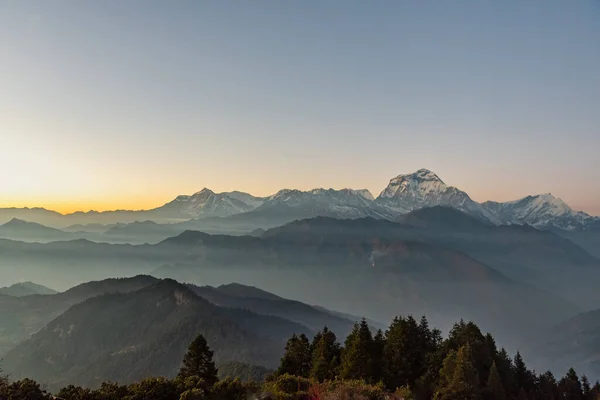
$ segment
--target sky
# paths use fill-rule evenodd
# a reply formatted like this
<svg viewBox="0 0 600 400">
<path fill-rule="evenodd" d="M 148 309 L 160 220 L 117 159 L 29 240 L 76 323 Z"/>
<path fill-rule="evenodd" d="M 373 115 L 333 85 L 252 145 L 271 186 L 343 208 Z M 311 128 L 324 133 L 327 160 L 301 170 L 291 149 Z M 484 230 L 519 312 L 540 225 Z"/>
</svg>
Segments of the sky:
<svg viewBox="0 0 600 400">
<path fill-rule="evenodd" d="M 531 194 L 551 192 L 574 207 L 600 216 L 600 0 L 410 1 L 312 0 L 116 1 L 18 1 L 0 0 L 0 206 L 42 206 L 60 211 L 150 208 L 209 186 L 214 191 L 239 190 L 265 196 L 283 188 L 367 188 L 377 195 L 394 176 L 428 167 L 447 183 L 466 191 L 474 200 L 513 200 Z"/>
</svg>

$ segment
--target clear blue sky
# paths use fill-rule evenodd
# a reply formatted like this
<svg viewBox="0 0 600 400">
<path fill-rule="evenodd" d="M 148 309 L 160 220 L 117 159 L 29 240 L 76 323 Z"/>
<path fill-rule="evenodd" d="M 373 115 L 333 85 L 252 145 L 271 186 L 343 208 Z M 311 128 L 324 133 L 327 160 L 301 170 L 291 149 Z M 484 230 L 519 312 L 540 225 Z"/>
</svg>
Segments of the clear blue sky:
<svg viewBox="0 0 600 400">
<path fill-rule="evenodd" d="M 600 2 L 592 0 L 412 1 L 294 0 L 216 1 L 10 1 L 0 0 L 0 205 L 43 205 L 64 210 L 158 205 L 180 193 L 191 193 L 206 186 L 216 190 L 238 189 L 265 196 L 281 188 L 346 187 L 367 188 L 378 194 L 393 176 L 423 168 L 432 169 L 448 183 L 466 191 L 477 200 L 511 200 L 533 193 L 551 192 L 577 208 L 600 214 Z"/>
</svg>

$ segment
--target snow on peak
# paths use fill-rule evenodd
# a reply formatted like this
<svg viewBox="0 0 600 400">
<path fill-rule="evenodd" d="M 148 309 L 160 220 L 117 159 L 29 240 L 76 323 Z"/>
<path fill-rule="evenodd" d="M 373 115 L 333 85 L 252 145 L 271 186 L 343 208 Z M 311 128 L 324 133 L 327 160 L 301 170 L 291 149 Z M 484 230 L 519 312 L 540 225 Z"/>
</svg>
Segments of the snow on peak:
<svg viewBox="0 0 600 400">
<path fill-rule="evenodd" d="M 533 200 L 532 203 L 537 207 L 541 207 L 545 206 L 551 208 L 554 212 L 562 214 L 567 213 L 573 212 L 572 208 L 566 204 L 563 200 L 554 196 L 551 193 L 541 194 L 542 195 L 533 196 Z"/>
<path fill-rule="evenodd" d="M 206 187 L 201 190 L 193 194 L 195 195 L 192 196 L 197 196 L 204 195 L 204 196 L 211 195 L 215 195 L 215 192 L 214 192 Z"/>
<path fill-rule="evenodd" d="M 420 169 L 412 174 L 403 174 L 391 179 L 388 186 L 384 189 L 376 200 L 378 204 L 388 209 L 392 215 L 404 214 L 421 208 L 437 206 L 445 206 L 454 208 L 478 217 L 489 218 L 482 206 L 474 201 L 464 192 L 454 187 L 448 186 L 441 180 L 437 174 L 427 169 Z"/>
<path fill-rule="evenodd" d="M 594 218 L 583 212 L 574 210 L 561 199 L 554 196 L 550 193 L 535 195 L 531 195 L 515 201 L 501 203 L 490 201 L 483 203 L 483 206 L 499 220 L 501 224 L 526 224 L 541 228 L 552 226 L 563 229 L 573 229 L 583 226 Z"/>
<path fill-rule="evenodd" d="M 181 195 L 171 202 L 157 209 L 157 210 L 175 218 L 195 218 L 213 216 L 227 216 L 253 210 L 262 204 L 263 200 L 242 192 L 220 193 L 216 193 L 207 188 L 203 188 L 202 190 L 191 195 Z"/>
<path fill-rule="evenodd" d="M 436 174 L 429 170 L 425 169 L 421 169 L 411 174 L 401 174 L 390 180 L 389 184 L 385 190 L 380 194 L 379 198 L 391 198 L 396 197 L 404 193 L 412 198 L 427 196 L 425 195 L 436 193 L 441 193 L 449 189 L 446 185 Z"/>
<path fill-rule="evenodd" d="M 374 197 L 370 191 L 366 189 L 361 189 L 357 190 L 349 189 L 351 191 L 355 194 L 356 194 L 370 201 L 374 201 Z"/>
</svg>

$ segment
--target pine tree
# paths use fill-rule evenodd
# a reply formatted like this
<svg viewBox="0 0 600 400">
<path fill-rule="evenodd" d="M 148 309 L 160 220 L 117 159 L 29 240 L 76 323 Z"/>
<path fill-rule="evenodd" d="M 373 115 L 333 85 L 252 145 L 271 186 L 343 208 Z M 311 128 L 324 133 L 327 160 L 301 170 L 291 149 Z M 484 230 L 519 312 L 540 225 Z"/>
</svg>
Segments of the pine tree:
<svg viewBox="0 0 600 400">
<path fill-rule="evenodd" d="M 439 372 L 439 387 L 443 388 L 449 385 L 453 378 L 456 366 L 457 351 L 451 349 L 447 354 L 443 361 L 442 367 Z"/>
<path fill-rule="evenodd" d="M 360 324 L 355 324 L 352 332 L 346 339 L 344 348 L 342 352 L 342 359 L 340 369 L 340 378 L 348 380 L 357 379 L 361 379 L 369 382 L 373 382 L 373 365 L 372 354 L 373 338 L 367 323 L 364 318 Z"/>
<path fill-rule="evenodd" d="M 591 389 L 589 396 L 588 395 L 589 400 L 600 400 L 600 382 L 598 381 L 596 381 L 594 385 Z"/>
<path fill-rule="evenodd" d="M 537 398 L 544 399 L 558 399 L 559 395 L 557 386 L 557 382 L 553 374 L 549 371 L 548 371 L 538 377 L 537 388 L 536 387 Z"/>
<path fill-rule="evenodd" d="M 203 335 L 199 335 L 190 345 L 183 361 L 183 364 L 177 377 L 183 379 L 191 377 L 199 377 L 204 381 L 208 388 L 212 387 L 218 380 L 217 375 L 218 371 L 213 360 L 213 353 L 210 349 Z"/>
<path fill-rule="evenodd" d="M 590 397 L 591 391 L 591 386 L 589 380 L 585 374 L 581 378 L 581 382 L 582 394 L 584 399 L 588 399 Z"/>
<path fill-rule="evenodd" d="M 565 377 L 561 379 L 558 386 L 560 393 L 562 399 L 569 400 L 580 400 L 582 397 L 582 385 L 574 369 L 570 368 Z"/>
<path fill-rule="evenodd" d="M 530 391 L 533 387 L 534 382 L 533 375 L 527 368 L 523 359 L 519 352 L 517 352 L 514 359 L 513 364 L 514 371 L 513 373 L 516 385 L 518 389 L 523 389 L 526 393 Z"/>
<path fill-rule="evenodd" d="M 476 370 L 472 364 L 471 359 L 471 351 L 467 345 L 460 348 L 454 357 L 454 362 L 450 360 L 443 366 L 447 368 L 445 375 L 453 369 L 452 377 L 436 396 L 436 399 L 443 400 L 476 400 L 479 396 L 478 386 L 479 380 Z"/>
<path fill-rule="evenodd" d="M 506 400 L 506 395 L 500 376 L 496 363 L 494 362 L 492 365 L 489 375 L 486 388 L 486 398 L 489 398 L 491 400 Z"/>
<path fill-rule="evenodd" d="M 519 388 L 517 386 L 514 375 L 514 367 L 513 362 L 508 353 L 503 347 L 497 353 L 495 357 L 495 362 L 503 384 L 507 397 L 512 398 L 517 396 Z"/>
<path fill-rule="evenodd" d="M 491 350 L 496 346 L 492 339 L 490 343 L 487 337 L 483 335 L 480 329 L 475 323 L 471 322 L 465 323 L 462 319 L 459 323 L 455 324 L 450 332 L 446 345 L 453 349 L 457 350 L 462 346 L 468 345 L 471 352 L 471 359 L 474 367 L 477 371 L 480 381 L 479 383 L 482 387 L 486 385 L 489 372 L 494 360 L 494 352 Z"/>
<path fill-rule="evenodd" d="M 413 387 L 417 379 L 426 372 L 427 366 L 428 341 L 427 336 L 429 332 L 425 333 L 424 328 L 419 326 L 413 318 L 410 316 L 406 318 L 395 318 L 392 322 L 389 329 L 386 333 L 386 340 L 383 353 L 384 369 L 384 381 L 389 390 L 393 390 L 399 387 L 407 386 Z"/>
<path fill-rule="evenodd" d="M 372 356 L 373 380 L 374 382 L 378 382 L 382 381 L 384 372 L 384 365 L 383 354 L 386 342 L 384 335 L 381 329 L 379 329 L 373 339 L 372 351 L 371 358 Z"/>
<path fill-rule="evenodd" d="M 335 334 L 326 327 L 321 332 L 317 333 L 313 341 L 312 347 L 312 366 L 310 372 L 310 378 L 314 379 L 320 382 L 327 380 L 331 380 L 335 378 L 337 369 L 339 365 L 340 347 Z"/>
<path fill-rule="evenodd" d="M 284 355 L 281 360 L 280 366 L 277 371 L 278 375 L 290 374 L 291 375 L 303 377 L 308 377 L 311 370 L 311 360 L 312 356 L 311 351 L 311 345 L 308 339 L 304 334 L 298 335 L 294 334 L 287 342 Z"/>
</svg>

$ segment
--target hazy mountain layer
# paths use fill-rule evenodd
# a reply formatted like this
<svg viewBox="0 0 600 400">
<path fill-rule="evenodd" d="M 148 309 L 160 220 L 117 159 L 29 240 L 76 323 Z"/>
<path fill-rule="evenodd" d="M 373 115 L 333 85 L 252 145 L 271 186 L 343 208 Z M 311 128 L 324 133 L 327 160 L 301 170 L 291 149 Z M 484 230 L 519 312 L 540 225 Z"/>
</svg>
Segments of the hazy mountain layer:
<svg viewBox="0 0 600 400">
<path fill-rule="evenodd" d="M 125 383 L 151 376 L 174 376 L 177 372 L 188 345 L 199 334 L 203 334 L 211 344 L 217 362 L 238 361 L 273 367 L 278 363 L 286 339 L 294 333 L 309 333 L 308 329 L 300 325 L 278 317 L 262 315 L 239 309 L 221 308 L 194 294 L 190 289 L 174 281 L 165 280 L 134 292 L 104 295 L 87 300 L 74 306 L 51 322 L 43 329 L 5 355 L 4 360 L 5 369 L 15 378 L 25 376 L 47 383 L 52 387 L 60 386 L 67 382 L 94 387 L 107 380 Z"/>
</svg>

